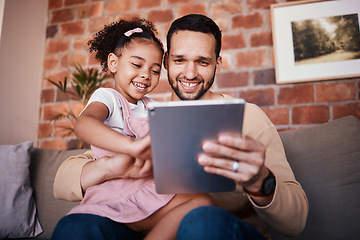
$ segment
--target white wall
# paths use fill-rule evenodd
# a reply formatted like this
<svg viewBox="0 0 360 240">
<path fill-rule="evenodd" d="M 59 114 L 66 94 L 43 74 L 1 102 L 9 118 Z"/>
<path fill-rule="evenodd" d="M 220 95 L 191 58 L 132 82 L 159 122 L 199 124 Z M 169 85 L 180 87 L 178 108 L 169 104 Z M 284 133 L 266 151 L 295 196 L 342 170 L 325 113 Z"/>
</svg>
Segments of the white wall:
<svg viewBox="0 0 360 240">
<path fill-rule="evenodd" d="M 33 141 L 36 145 L 39 113 L 42 70 L 45 44 L 47 13 L 47 0 L 5 0 L 1 32 L 0 51 L 0 136 L 0 144 L 16 144 L 28 140 Z"/>
</svg>

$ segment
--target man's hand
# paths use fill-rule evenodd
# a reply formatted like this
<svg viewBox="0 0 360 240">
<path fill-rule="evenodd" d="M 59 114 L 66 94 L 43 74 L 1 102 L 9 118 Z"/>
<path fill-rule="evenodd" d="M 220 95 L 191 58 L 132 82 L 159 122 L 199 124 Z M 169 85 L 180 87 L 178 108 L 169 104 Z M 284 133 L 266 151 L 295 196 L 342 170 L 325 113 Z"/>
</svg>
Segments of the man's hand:
<svg viewBox="0 0 360 240">
<path fill-rule="evenodd" d="M 117 154 L 112 157 L 104 157 L 99 159 L 95 161 L 91 161 L 84 165 L 81 176 L 81 187 L 85 193 L 86 189 L 92 186 L 100 184 L 108 180 L 116 179 L 121 178 L 143 178 L 148 177 L 153 175 L 152 166 L 152 162 L 150 159 L 146 160 L 135 159 L 127 155 L 123 154 Z"/>
<path fill-rule="evenodd" d="M 204 154 L 200 154 L 198 161 L 200 165 L 204 166 L 204 170 L 209 173 L 220 175 L 232 179 L 237 182 L 238 185 L 242 186 L 247 190 L 251 192 L 258 192 L 261 188 L 263 180 L 268 174 L 268 170 L 264 165 L 266 148 L 263 144 L 247 136 L 243 136 L 227 134 L 223 134 L 218 137 L 218 142 L 207 141 L 203 143 Z M 268 201 L 262 201 L 266 199 L 255 201 L 259 204 L 265 205 L 271 201 L 272 197 L 271 195 Z M 235 172 L 233 168 L 234 161 L 238 162 L 238 166 Z M 253 199 L 257 199 L 255 196 Z"/>
<path fill-rule="evenodd" d="M 151 159 L 143 160 L 139 159 L 135 159 L 129 156 L 122 154 L 117 154 L 113 157 L 105 157 L 104 161 L 107 161 L 108 170 L 109 174 L 107 180 L 118 178 L 133 178 L 135 179 L 148 177 L 152 175 L 152 163 Z"/>
</svg>

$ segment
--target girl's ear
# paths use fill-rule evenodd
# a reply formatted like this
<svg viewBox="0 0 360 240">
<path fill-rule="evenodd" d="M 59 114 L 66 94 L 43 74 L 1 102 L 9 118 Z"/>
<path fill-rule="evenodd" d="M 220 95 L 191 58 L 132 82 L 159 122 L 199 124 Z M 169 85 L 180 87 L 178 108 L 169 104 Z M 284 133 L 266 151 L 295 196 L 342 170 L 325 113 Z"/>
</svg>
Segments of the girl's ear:
<svg viewBox="0 0 360 240">
<path fill-rule="evenodd" d="M 111 73 L 115 74 L 117 71 L 117 66 L 118 58 L 114 53 L 110 53 L 108 56 L 107 65 L 108 65 L 108 69 L 109 69 Z"/>
<path fill-rule="evenodd" d="M 164 67 L 167 71 L 168 69 L 168 56 L 169 58 L 168 52 L 165 52 L 163 61 Z"/>
</svg>

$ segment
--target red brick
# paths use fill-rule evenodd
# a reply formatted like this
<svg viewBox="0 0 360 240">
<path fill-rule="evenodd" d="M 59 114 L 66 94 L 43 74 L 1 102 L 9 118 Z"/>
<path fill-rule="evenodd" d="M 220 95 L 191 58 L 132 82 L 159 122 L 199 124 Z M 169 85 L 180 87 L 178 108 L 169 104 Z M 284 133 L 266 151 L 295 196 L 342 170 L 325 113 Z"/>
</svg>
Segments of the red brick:
<svg viewBox="0 0 360 240">
<path fill-rule="evenodd" d="M 65 67 L 71 67 L 75 64 L 80 64 L 78 65 L 84 66 L 86 62 L 87 57 L 86 54 L 80 53 L 68 53 L 70 54 L 65 54 L 61 59 L 61 67 L 67 68 Z"/>
<path fill-rule="evenodd" d="M 330 112 L 329 107 L 324 105 L 319 105 L 321 106 L 305 106 L 293 107 L 292 112 L 292 123 L 295 124 L 306 124 L 319 123 L 323 123 L 328 122 L 328 121 L 330 117 Z"/>
<path fill-rule="evenodd" d="M 274 84 L 275 82 L 275 72 L 273 68 L 269 69 L 263 69 L 254 71 L 254 84 L 257 85 L 261 85 Z"/>
<path fill-rule="evenodd" d="M 64 104 L 56 104 L 44 106 L 44 110 L 43 119 L 44 121 L 48 121 L 52 119 L 57 115 L 59 114 L 68 113 L 69 108 L 68 104 L 62 103 Z"/>
<path fill-rule="evenodd" d="M 222 32 L 227 32 L 228 30 L 228 19 L 224 17 L 219 17 L 217 18 L 212 18 L 214 21 L 219 27 Z"/>
<path fill-rule="evenodd" d="M 61 91 L 58 89 L 56 89 L 56 102 L 60 102 L 72 100 L 80 100 L 76 93 L 75 94 L 75 90 L 68 84 L 67 88 L 67 92 L 66 94 Z"/>
<path fill-rule="evenodd" d="M 75 5 L 82 4 L 87 2 L 87 0 L 65 0 L 65 6 L 70 6 Z"/>
<path fill-rule="evenodd" d="M 54 89 L 46 89 L 41 91 L 41 103 L 49 103 L 54 101 L 55 92 Z"/>
<path fill-rule="evenodd" d="M 98 66 L 100 65 L 99 62 L 95 57 L 96 54 L 95 53 L 91 53 L 89 54 L 88 55 L 88 64 L 89 66 L 94 65 Z"/>
<path fill-rule="evenodd" d="M 244 34 L 240 33 L 241 34 L 233 35 L 224 35 L 222 39 L 222 50 L 233 49 L 237 49 L 244 48 L 246 47 L 246 43 L 245 39 Z"/>
<path fill-rule="evenodd" d="M 51 10 L 60 8 L 64 5 L 62 5 L 62 1 L 56 0 L 48 0 L 48 9 Z"/>
<path fill-rule="evenodd" d="M 50 24 L 59 23 L 73 20 L 75 16 L 74 13 L 74 9 L 70 8 L 66 9 L 63 9 L 54 11 L 51 13 L 51 17 Z"/>
<path fill-rule="evenodd" d="M 270 89 L 257 89 L 244 91 L 240 91 L 239 93 L 239 97 L 242 98 L 248 102 L 253 103 L 259 106 L 266 106 L 273 105 L 275 100 L 274 94 L 274 90 L 269 88 Z"/>
<path fill-rule="evenodd" d="M 243 52 L 244 51 L 239 52 L 235 54 L 235 66 L 239 68 L 248 67 L 261 67 L 268 66 L 269 64 L 269 60 L 268 51 L 264 49 L 259 49 L 257 50 L 251 50 Z"/>
<path fill-rule="evenodd" d="M 78 18 L 84 18 L 97 17 L 102 16 L 103 11 L 104 7 L 104 3 L 102 2 L 98 3 L 83 6 L 79 6 L 77 9 L 77 14 Z"/>
<path fill-rule="evenodd" d="M 48 123 L 40 123 L 38 127 L 38 138 L 44 138 L 51 137 L 52 131 L 52 124 Z"/>
<path fill-rule="evenodd" d="M 238 13 L 243 11 L 242 2 L 240 1 L 233 0 L 229 0 L 225 2 L 220 2 L 211 4 L 211 14 L 214 15 L 218 15 L 231 14 Z"/>
<path fill-rule="evenodd" d="M 76 21 L 78 22 L 65 23 L 60 25 L 61 32 L 63 36 L 78 35 L 80 35 L 84 33 L 85 29 L 85 25 L 83 21 Z"/>
<path fill-rule="evenodd" d="M 52 25 L 54 26 L 48 26 L 46 29 L 46 39 L 50 38 L 54 38 L 58 32 L 58 26 L 56 25 Z"/>
<path fill-rule="evenodd" d="M 215 84 L 220 88 L 239 87 L 243 86 L 247 86 L 249 81 L 249 73 L 247 72 L 231 72 L 221 73 L 217 74 Z"/>
<path fill-rule="evenodd" d="M 105 8 L 105 16 L 109 15 L 125 13 L 130 10 L 131 6 L 131 0 L 123 0 L 119 1 L 111 1 L 106 3 Z"/>
<path fill-rule="evenodd" d="M 69 50 L 69 40 L 67 39 L 51 39 L 47 41 L 46 46 L 45 54 L 49 54 L 47 55 L 54 54 L 64 52 L 65 52 Z"/>
<path fill-rule="evenodd" d="M 338 82 L 334 83 L 330 83 L 318 84 L 316 86 L 316 98 L 318 102 L 333 102 L 340 101 L 355 100 L 356 98 L 356 86 L 354 82 Z"/>
<path fill-rule="evenodd" d="M 167 0 L 167 4 L 172 4 L 181 3 L 185 3 L 194 2 L 194 0 Z"/>
<path fill-rule="evenodd" d="M 264 22 L 263 17 L 260 13 L 254 13 L 254 14 L 243 16 L 242 15 L 233 17 L 232 20 L 232 28 L 235 29 L 240 28 L 249 29 L 258 28 L 262 26 Z"/>
<path fill-rule="evenodd" d="M 179 16 L 183 16 L 189 14 L 197 14 L 208 15 L 206 9 L 207 8 L 205 4 L 204 3 L 200 3 L 198 4 L 190 4 L 182 5 L 177 8 L 179 8 L 178 13 Z"/>
<path fill-rule="evenodd" d="M 82 112 L 85 107 L 85 104 L 80 101 L 78 102 L 74 103 L 73 102 L 71 106 L 71 110 L 75 115 L 76 116 L 77 116 Z"/>
<path fill-rule="evenodd" d="M 345 116 L 352 115 L 360 119 L 360 102 L 358 101 L 356 102 L 347 103 L 341 104 L 337 104 L 333 105 L 333 118 L 336 119 L 340 118 Z"/>
<path fill-rule="evenodd" d="M 262 107 L 262 109 L 270 119 L 274 125 L 288 125 L 289 123 L 289 109 L 286 107 L 279 107 L 281 108 L 273 107 L 270 108 L 266 107 Z"/>
<path fill-rule="evenodd" d="M 60 80 L 63 84 L 64 83 L 64 79 L 65 77 L 69 78 L 67 79 L 68 83 L 70 81 L 69 76 L 70 78 L 70 74 L 68 70 L 63 70 L 65 71 L 61 71 L 49 74 L 45 76 L 45 79 L 49 79 L 53 81 L 54 82 L 58 83 Z M 45 83 L 47 83 L 43 86 L 48 87 L 52 86 L 54 85 L 46 80 Z"/>
<path fill-rule="evenodd" d="M 59 64 L 59 60 L 58 56 L 53 55 L 51 56 L 45 56 L 43 62 L 43 71 L 52 70 L 57 68 Z"/>
<path fill-rule="evenodd" d="M 99 31 L 103 29 L 104 25 L 108 25 L 112 22 L 112 18 L 110 17 L 98 17 L 100 18 L 90 19 L 88 22 L 87 28 L 89 33 L 94 33 Z"/>
<path fill-rule="evenodd" d="M 306 103 L 310 103 L 314 102 L 314 92 L 313 85 L 292 85 L 294 86 L 284 87 L 280 88 L 278 96 L 278 104 L 289 104 Z"/>
<path fill-rule="evenodd" d="M 247 0 L 247 3 L 249 11 L 251 11 L 259 9 L 270 9 L 270 5 L 276 2 L 275 0 Z"/>
<path fill-rule="evenodd" d="M 88 48 L 87 42 L 92 38 L 89 36 L 78 36 L 80 37 L 75 37 L 73 38 L 72 47 L 73 50 L 86 50 L 87 52 Z"/>
<path fill-rule="evenodd" d="M 140 12 L 130 12 L 132 13 L 125 12 L 127 13 L 118 14 L 116 20 L 117 21 L 119 21 L 121 19 L 126 19 L 130 20 L 134 18 L 142 18 L 142 13 Z"/>
<path fill-rule="evenodd" d="M 271 27 L 272 25 L 272 16 L 270 10 L 267 14 L 266 18 L 267 22 L 266 20 L 267 24 L 266 26 Z"/>
<path fill-rule="evenodd" d="M 40 141 L 40 148 L 50 149 L 57 150 L 66 150 L 67 148 L 67 143 L 66 139 L 59 139 L 55 140 L 44 140 Z"/>
<path fill-rule="evenodd" d="M 145 0 L 147 1 L 141 0 L 136 0 L 135 6 L 136 4 L 136 9 L 150 8 L 157 7 L 161 6 L 161 0 Z"/>
<path fill-rule="evenodd" d="M 225 52 L 221 53 L 222 61 L 221 71 L 222 70 L 227 70 L 231 69 L 231 67 L 232 57 L 230 53 L 223 53 Z"/>
<path fill-rule="evenodd" d="M 54 137 L 63 137 L 72 136 L 76 136 L 74 132 L 71 130 L 69 129 L 74 129 L 74 121 L 59 121 L 54 124 Z"/>
<path fill-rule="evenodd" d="M 250 39 L 251 45 L 252 47 L 265 46 L 271 46 L 273 45 L 272 40 L 272 35 L 271 31 L 266 30 L 259 33 L 255 33 L 251 34 Z"/>
<path fill-rule="evenodd" d="M 165 9 L 161 10 L 154 10 L 149 12 L 147 19 L 154 23 L 161 22 L 169 22 L 173 20 L 174 18 L 174 16 L 172 10 L 168 9 Z"/>
</svg>

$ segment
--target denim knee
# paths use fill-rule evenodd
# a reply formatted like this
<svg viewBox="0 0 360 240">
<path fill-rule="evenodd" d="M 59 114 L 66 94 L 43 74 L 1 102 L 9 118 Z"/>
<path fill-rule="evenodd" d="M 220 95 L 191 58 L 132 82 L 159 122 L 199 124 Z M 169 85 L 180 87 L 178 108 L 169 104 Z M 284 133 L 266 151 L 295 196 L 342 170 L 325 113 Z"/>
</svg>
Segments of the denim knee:
<svg viewBox="0 0 360 240">
<path fill-rule="evenodd" d="M 143 234 L 135 232 L 130 229 L 124 224 L 115 222 L 107 218 L 95 215 L 89 214 L 71 214 L 62 218 L 58 223 L 54 231 L 52 236 L 52 240 L 79 240 L 83 239 L 90 240 L 110 240 L 114 239 L 121 240 L 134 239 L 138 240 L 143 238 Z"/>
<path fill-rule="evenodd" d="M 212 240 L 225 239 L 229 240 L 233 239 L 240 240 L 250 239 L 252 240 L 259 239 L 263 240 L 264 238 L 259 231 L 249 224 L 245 222 L 238 218 L 229 211 L 221 208 L 210 206 L 206 206 L 197 208 L 188 213 L 183 219 L 180 224 L 177 235 L 177 239 L 181 240 L 202 239 Z"/>
</svg>

